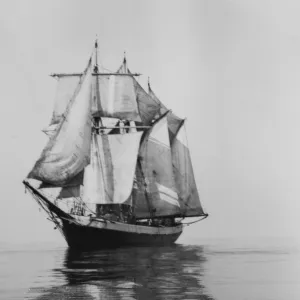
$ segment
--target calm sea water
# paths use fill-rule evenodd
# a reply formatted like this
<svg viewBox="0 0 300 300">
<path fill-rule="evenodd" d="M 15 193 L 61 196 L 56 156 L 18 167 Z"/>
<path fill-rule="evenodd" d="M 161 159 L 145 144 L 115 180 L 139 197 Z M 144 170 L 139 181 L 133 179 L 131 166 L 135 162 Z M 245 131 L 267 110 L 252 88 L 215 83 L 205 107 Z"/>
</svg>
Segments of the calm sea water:
<svg viewBox="0 0 300 300">
<path fill-rule="evenodd" d="M 225 239 L 221 240 L 201 240 L 188 243 L 178 244 L 171 247 L 158 247 L 129 248 L 78 253 L 61 246 L 57 247 L 50 244 L 34 245 L 16 245 L 0 244 L 0 299 L 104 299 L 173 299 L 215 299 L 236 300 L 249 299 L 253 300 L 260 299 L 267 300 L 300 299 L 300 244 L 290 239 L 262 239 L 252 240 Z"/>
</svg>

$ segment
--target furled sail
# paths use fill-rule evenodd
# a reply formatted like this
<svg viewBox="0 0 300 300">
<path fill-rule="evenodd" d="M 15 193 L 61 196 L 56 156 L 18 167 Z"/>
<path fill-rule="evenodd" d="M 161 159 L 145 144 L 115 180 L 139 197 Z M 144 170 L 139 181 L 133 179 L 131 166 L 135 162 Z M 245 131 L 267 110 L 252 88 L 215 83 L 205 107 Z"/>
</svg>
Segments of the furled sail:
<svg viewBox="0 0 300 300">
<path fill-rule="evenodd" d="M 131 120 L 140 122 L 141 120 L 138 109 L 137 103 L 133 76 L 129 75 L 103 75 L 99 74 L 93 76 L 93 80 L 92 97 L 93 97 L 92 112 L 93 116 L 108 117 Z"/>
<path fill-rule="evenodd" d="M 91 163 L 85 168 L 84 181 L 83 201 L 89 205 L 92 204 L 131 204 L 131 193 L 133 185 L 139 146 L 142 132 L 137 132 L 133 133 L 104 135 L 98 135 L 94 134 L 92 138 L 91 157 Z"/>
<path fill-rule="evenodd" d="M 176 135 L 174 139 L 171 147 L 172 153 L 172 158 L 174 170 L 176 186 L 178 190 L 179 194 L 179 201 L 182 213 L 185 216 L 191 217 L 194 216 L 200 216 L 204 215 L 203 209 L 201 205 L 199 196 L 194 176 L 189 149 L 188 149 L 186 133 L 185 132 L 184 125 L 183 123 Z"/>
<path fill-rule="evenodd" d="M 167 124 L 167 118 L 165 114 L 160 119 L 156 121 L 143 140 L 140 150 L 140 155 L 141 167 L 146 186 L 146 200 L 149 204 L 149 208 L 153 210 L 155 216 L 180 215 L 180 207 L 173 174 L 172 159 Z M 135 212 L 138 217 L 142 217 L 137 206 Z"/>
<path fill-rule="evenodd" d="M 91 107 L 91 91 L 90 87 L 91 79 L 91 59 L 88 65 L 80 80 L 75 92 L 72 98 L 68 104 L 65 111 L 63 120 L 60 125 L 55 134 L 50 138 L 39 159 L 30 173 L 27 178 L 33 178 L 57 186 L 64 186 L 79 173 L 80 173 L 89 162 L 91 138 L 91 117 L 90 113 Z"/>
</svg>

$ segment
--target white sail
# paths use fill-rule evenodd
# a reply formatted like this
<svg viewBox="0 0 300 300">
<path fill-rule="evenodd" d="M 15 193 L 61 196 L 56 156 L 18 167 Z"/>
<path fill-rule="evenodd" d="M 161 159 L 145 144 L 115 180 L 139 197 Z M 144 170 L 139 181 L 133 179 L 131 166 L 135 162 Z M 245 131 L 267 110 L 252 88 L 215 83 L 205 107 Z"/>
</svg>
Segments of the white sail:
<svg viewBox="0 0 300 300">
<path fill-rule="evenodd" d="M 136 95 L 136 99 L 138 107 L 140 117 L 143 124 L 148 125 L 149 125 L 158 114 L 160 110 L 161 106 L 161 103 L 149 95 L 148 94 L 142 87 L 134 77 L 133 76 L 133 81 Z M 127 62 L 125 58 L 124 59 L 122 64 L 117 71 L 117 73 L 124 74 L 131 74 L 131 73 L 127 66 Z M 166 109 L 165 112 L 167 111 Z"/>
<path fill-rule="evenodd" d="M 91 81 L 91 60 L 76 89 L 76 92 L 68 105 L 64 114 L 64 118 L 54 136 L 51 137 L 43 151 L 40 158 L 36 163 L 34 167 L 28 176 L 30 178 L 34 178 L 41 181 L 58 186 L 63 186 L 80 172 L 82 171 L 89 162 L 91 137 L 91 117 L 90 113 L 91 103 L 91 91 L 90 87 Z"/>
<path fill-rule="evenodd" d="M 147 199 L 143 201 L 148 203 L 149 209 L 155 210 L 155 216 L 175 215 L 180 213 L 180 209 L 178 199 L 173 173 L 171 153 L 167 122 L 167 117 L 165 115 L 155 123 L 148 134 L 144 139 L 140 151 L 142 172 L 147 186 L 147 190 L 144 194 Z M 142 213 L 138 211 L 140 207 L 136 206 L 136 213 L 140 218 Z M 138 196 L 142 196 L 141 192 Z"/>
<path fill-rule="evenodd" d="M 54 106 L 52 118 L 50 125 L 59 123 L 65 111 L 68 104 L 75 92 L 76 88 L 78 85 L 80 80 L 80 76 L 74 76 L 66 76 L 58 77 L 58 79 L 56 93 L 54 102 Z"/>
<path fill-rule="evenodd" d="M 198 216 L 204 214 L 200 201 L 194 176 L 189 149 L 188 148 L 186 135 L 184 126 L 185 125 L 181 126 L 174 139 L 171 147 L 172 151 L 172 159 L 174 168 L 175 180 L 179 195 L 181 210 L 184 216 Z"/>
<path fill-rule="evenodd" d="M 140 140 L 142 133 L 140 132 L 133 133 L 104 135 L 93 135 L 91 151 L 91 163 L 86 167 L 84 177 L 84 184 L 83 201 L 89 205 L 92 204 L 130 204 L 131 200 L 131 196 L 139 146 Z"/>
<path fill-rule="evenodd" d="M 126 119 L 136 121 L 141 121 L 139 114 L 136 98 L 135 88 L 134 87 L 133 76 L 128 75 L 103 75 L 99 75 L 93 76 L 93 99 L 92 114 L 95 116 L 106 117 L 110 117 L 122 119 Z"/>
</svg>

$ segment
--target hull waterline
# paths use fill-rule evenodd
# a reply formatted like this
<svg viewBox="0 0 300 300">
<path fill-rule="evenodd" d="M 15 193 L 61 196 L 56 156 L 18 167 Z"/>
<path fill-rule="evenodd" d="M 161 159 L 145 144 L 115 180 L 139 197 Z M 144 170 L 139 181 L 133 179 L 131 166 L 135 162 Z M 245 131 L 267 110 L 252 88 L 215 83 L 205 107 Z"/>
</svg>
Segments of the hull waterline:
<svg viewBox="0 0 300 300">
<path fill-rule="evenodd" d="M 69 247 L 73 249 L 97 249 L 128 246 L 165 246 L 173 244 L 182 233 L 182 228 L 169 228 L 169 233 L 158 232 L 159 228 L 152 228 L 147 226 L 148 233 L 142 232 L 123 230 L 108 228 L 102 228 L 78 225 L 74 223 L 66 221 L 63 221 L 62 232 L 66 240 Z M 140 225 L 135 227 L 141 227 Z"/>
</svg>

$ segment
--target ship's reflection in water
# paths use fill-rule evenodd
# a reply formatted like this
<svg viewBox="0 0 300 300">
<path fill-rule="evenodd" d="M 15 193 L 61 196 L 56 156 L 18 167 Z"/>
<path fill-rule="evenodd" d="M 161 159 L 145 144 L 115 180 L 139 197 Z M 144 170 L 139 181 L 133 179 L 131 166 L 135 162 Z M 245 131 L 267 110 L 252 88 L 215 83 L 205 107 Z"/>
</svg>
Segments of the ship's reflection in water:
<svg viewBox="0 0 300 300">
<path fill-rule="evenodd" d="M 62 273 L 67 281 L 65 286 L 46 291 L 36 299 L 55 299 L 141 299 L 145 300 L 150 299 L 214 299 L 208 295 L 203 284 L 203 276 L 205 261 L 201 247 L 197 246 L 187 246 L 175 245 L 171 247 L 159 247 L 151 248 L 147 247 L 133 248 L 126 248 L 88 252 L 79 252 L 67 250 L 65 254 L 65 260 L 61 269 L 56 269 L 55 274 Z"/>
</svg>

